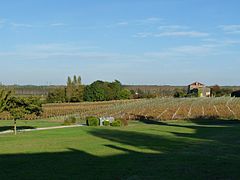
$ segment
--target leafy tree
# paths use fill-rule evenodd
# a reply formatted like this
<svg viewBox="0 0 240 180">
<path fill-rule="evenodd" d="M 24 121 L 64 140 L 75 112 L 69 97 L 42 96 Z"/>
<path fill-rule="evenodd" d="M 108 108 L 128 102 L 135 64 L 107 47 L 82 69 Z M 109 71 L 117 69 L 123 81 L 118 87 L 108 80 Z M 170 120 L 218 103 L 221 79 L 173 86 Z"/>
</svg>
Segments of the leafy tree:
<svg viewBox="0 0 240 180">
<path fill-rule="evenodd" d="M 87 101 L 103 101 L 114 100 L 125 99 L 129 99 L 131 95 L 130 91 L 123 89 L 123 88 L 120 82 L 116 80 L 113 82 L 107 82 L 99 81 L 99 80 L 92 83 L 92 84 L 85 87 L 84 92 L 84 100 Z"/>
<path fill-rule="evenodd" d="M 89 101 L 101 101 L 110 100 L 110 95 L 111 91 L 112 90 L 108 89 L 107 82 L 104 82 L 99 80 L 94 82 L 90 85 L 86 86 L 85 90 L 84 91 L 84 100 Z"/>
<path fill-rule="evenodd" d="M 13 118 L 14 122 L 14 132 L 16 136 L 17 127 L 16 122 L 17 124 L 17 120 L 24 118 L 25 115 L 28 114 L 34 114 L 38 116 L 41 114 L 42 110 L 40 99 L 31 97 L 29 98 L 17 97 L 11 96 L 11 93 L 9 92 L 2 91 L 1 94 L 0 102 L 0 107 L 1 111 L 6 111 L 10 113 L 10 114 Z"/>
<path fill-rule="evenodd" d="M 53 90 L 52 90 L 48 93 L 47 100 L 48 103 L 61 103 L 66 102 L 66 92 L 65 88 L 57 88 Z"/>
<path fill-rule="evenodd" d="M 119 94 L 119 99 L 130 99 L 131 95 L 131 92 L 127 89 L 122 89 Z"/>
<path fill-rule="evenodd" d="M 92 90 L 94 95 L 92 101 L 102 101 L 106 100 L 105 91 L 106 89 L 104 87 L 104 82 L 102 81 L 96 81 L 91 85 L 89 86 L 91 86 L 91 90 Z"/>
<path fill-rule="evenodd" d="M 16 124 L 17 120 L 24 118 L 25 115 L 28 114 L 34 114 L 38 116 L 41 114 L 42 110 L 41 104 L 39 100 L 40 99 L 32 98 L 34 97 L 29 98 L 15 97 L 11 97 L 8 101 L 6 110 L 10 113 L 13 118 L 14 122 L 14 132 L 16 136 L 17 125 L 16 127 Z"/>
<path fill-rule="evenodd" d="M 109 84 L 110 87 L 113 94 L 113 98 L 111 99 L 121 99 L 120 94 L 123 88 L 122 89 L 122 85 L 120 81 L 116 80 L 114 82 L 110 83 Z"/>
</svg>

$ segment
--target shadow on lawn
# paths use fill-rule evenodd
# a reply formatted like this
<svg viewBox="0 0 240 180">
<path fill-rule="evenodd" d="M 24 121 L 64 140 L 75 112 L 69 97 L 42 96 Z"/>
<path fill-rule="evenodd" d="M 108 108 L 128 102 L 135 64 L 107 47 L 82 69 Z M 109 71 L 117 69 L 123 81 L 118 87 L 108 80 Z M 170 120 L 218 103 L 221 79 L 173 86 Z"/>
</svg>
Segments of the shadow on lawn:
<svg viewBox="0 0 240 180">
<path fill-rule="evenodd" d="M 227 119 L 219 119 L 216 117 L 198 117 L 191 119 L 185 120 L 185 123 L 190 122 L 195 124 L 187 124 L 176 123 L 178 121 L 175 121 L 175 123 L 170 123 L 165 121 L 158 121 L 151 118 L 146 118 L 142 117 L 144 118 L 139 119 L 139 121 L 146 124 L 157 125 L 172 127 L 187 128 L 193 129 L 197 132 L 193 134 L 187 133 L 172 132 L 172 134 L 182 137 L 203 138 L 201 139 L 212 140 L 222 142 L 227 142 L 230 136 L 233 140 L 240 137 L 240 132 L 239 134 L 240 128 L 240 120 L 234 119 L 231 120 Z"/>
<path fill-rule="evenodd" d="M 0 132 L 11 130 L 15 129 L 14 128 L 13 126 L 3 126 L 1 127 L 0 128 Z M 17 130 L 31 129 L 35 129 L 35 127 L 29 126 L 17 126 Z"/>
<path fill-rule="evenodd" d="M 123 130 L 116 128 L 106 128 L 102 129 L 98 128 L 94 128 L 88 129 L 88 133 L 93 136 L 104 139 L 106 143 L 98 147 L 103 149 L 109 148 L 114 152 L 118 152 L 118 154 L 106 156 L 98 156 L 73 148 L 68 148 L 67 152 L 61 152 L 29 154 L 0 155 L 0 175 L 1 179 L 129 179 L 133 180 L 138 179 L 240 179 L 240 174 L 239 170 L 240 164 L 240 157 L 238 156 L 240 149 L 239 143 L 240 135 L 240 126 L 233 124 L 221 126 L 189 125 L 169 124 L 163 124 L 145 126 L 147 131 L 150 128 L 155 128 L 160 131 L 164 131 L 164 128 L 157 128 L 161 125 L 170 128 L 166 132 L 177 136 L 167 136 L 155 134 L 151 131 L 138 132 L 129 130 Z M 182 128 L 189 128 L 194 130 L 194 133 L 180 133 Z"/>
<path fill-rule="evenodd" d="M 238 119 L 222 119 L 217 116 L 201 116 L 197 117 L 188 119 L 185 119 L 186 122 L 192 122 L 196 124 L 203 125 L 232 125 L 239 124 L 240 126 L 240 120 Z M 171 125 L 165 122 L 167 121 L 160 121 L 153 118 L 155 117 L 149 116 L 145 116 L 137 115 L 139 116 L 135 116 L 136 120 L 146 124 L 161 125 Z M 176 119 L 175 121 L 177 121 Z"/>
</svg>

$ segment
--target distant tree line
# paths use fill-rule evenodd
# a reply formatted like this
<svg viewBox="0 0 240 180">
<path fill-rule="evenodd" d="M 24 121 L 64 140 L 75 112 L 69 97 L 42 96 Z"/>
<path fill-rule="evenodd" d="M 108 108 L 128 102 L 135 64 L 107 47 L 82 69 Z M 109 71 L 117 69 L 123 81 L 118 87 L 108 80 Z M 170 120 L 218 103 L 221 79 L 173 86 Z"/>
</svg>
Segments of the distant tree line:
<svg viewBox="0 0 240 180">
<path fill-rule="evenodd" d="M 113 82 L 96 81 L 89 85 L 85 86 L 82 84 L 80 76 L 74 76 L 72 80 L 71 77 L 68 77 L 67 83 L 66 87 L 62 87 L 52 90 L 48 93 L 47 100 L 48 103 L 54 103 L 69 102 L 96 101 L 107 101 L 112 100 L 129 99 L 132 97 L 131 92 L 127 89 L 123 88 L 121 82 L 116 80 Z"/>
<path fill-rule="evenodd" d="M 232 89 L 221 87 L 217 85 L 211 87 L 211 92 L 214 97 L 231 96 L 231 93 L 234 91 Z"/>
<path fill-rule="evenodd" d="M 149 85 L 126 85 L 124 87 L 130 90 L 132 94 L 133 98 L 148 98 L 165 97 L 173 97 L 173 95 L 175 92 L 176 88 L 184 88 L 182 85 L 181 87 L 175 86 L 170 86 L 164 85 L 166 86 Z"/>
<path fill-rule="evenodd" d="M 8 86 L 0 85 L 0 88 L 4 88 L 12 91 L 14 96 L 26 97 L 35 96 L 40 97 L 44 101 L 48 103 L 74 102 L 91 101 L 102 101 L 122 99 L 134 99 L 145 98 L 168 97 L 197 97 L 199 96 L 198 92 L 188 93 L 187 87 L 181 86 L 176 86 L 138 85 L 123 85 L 118 81 L 111 82 L 101 81 L 96 81 L 91 84 L 86 86 L 82 84 L 80 76 L 68 77 L 66 85 L 58 86 L 54 85 L 48 86 L 22 86 L 14 85 Z M 240 89 L 240 87 L 236 86 L 220 86 L 216 85 L 211 87 L 211 95 L 215 97 L 226 96 L 230 96 L 231 93 Z"/>
<path fill-rule="evenodd" d="M 230 96 L 233 91 L 233 89 L 224 87 L 220 87 L 219 85 L 215 85 L 211 87 L 210 86 L 211 92 L 211 96 L 215 97 Z M 173 96 L 176 98 L 191 97 L 199 97 L 199 94 L 198 93 L 193 91 L 192 93 L 188 93 L 186 89 L 184 88 L 177 88 L 177 90 L 176 88 Z"/>
</svg>

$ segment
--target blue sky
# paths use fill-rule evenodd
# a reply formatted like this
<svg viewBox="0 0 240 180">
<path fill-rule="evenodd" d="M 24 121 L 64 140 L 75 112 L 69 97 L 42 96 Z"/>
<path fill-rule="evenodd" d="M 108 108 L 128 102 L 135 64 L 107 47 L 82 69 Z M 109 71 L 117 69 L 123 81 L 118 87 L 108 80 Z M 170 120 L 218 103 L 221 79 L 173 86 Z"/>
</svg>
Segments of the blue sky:
<svg viewBox="0 0 240 180">
<path fill-rule="evenodd" d="M 118 78 L 122 83 L 127 84 L 185 85 L 194 81 L 200 81 L 208 85 L 218 84 L 223 85 L 240 85 L 240 70 L 240 15 L 239 10 L 240 0 L 120 0 L 41 0 L 0 0 L 0 60 L 1 64 L 0 81 L 5 84 L 65 84 L 66 76 L 75 74 L 81 75 L 84 83 L 88 84 L 98 79 L 111 81 Z"/>
</svg>

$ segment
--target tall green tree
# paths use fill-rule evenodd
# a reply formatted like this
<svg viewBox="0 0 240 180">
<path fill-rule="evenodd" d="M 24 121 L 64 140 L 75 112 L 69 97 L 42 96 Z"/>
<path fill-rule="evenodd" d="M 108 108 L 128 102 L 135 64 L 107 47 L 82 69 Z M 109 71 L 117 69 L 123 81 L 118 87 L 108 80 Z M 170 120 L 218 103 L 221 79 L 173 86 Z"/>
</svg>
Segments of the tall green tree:
<svg viewBox="0 0 240 180">
<path fill-rule="evenodd" d="M 81 76 L 78 76 L 77 83 L 78 85 L 82 85 L 82 83 Z"/>
<path fill-rule="evenodd" d="M 83 95 L 84 87 L 81 83 L 81 77 L 79 76 L 74 75 L 73 79 L 72 81 L 70 77 L 68 77 L 68 80 L 66 90 L 66 100 L 69 102 L 79 102 L 83 101 Z"/>
<path fill-rule="evenodd" d="M 68 86 L 72 85 L 72 81 L 70 76 L 68 76 L 67 82 L 67 86 Z"/>
<path fill-rule="evenodd" d="M 75 85 L 79 82 L 77 80 L 77 76 L 75 74 L 73 77 L 73 84 Z"/>
<path fill-rule="evenodd" d="M 71 99 L 73 91 L 73 80 L 72 82 L 71 77 L 68 77 L 66 91 L 66 101 L 69 102 L 71 101 Z"/>
<path fill-rule="evenodd" d="M 68 77 L 67 82 L 67 86 L 64 88 L 57 88 L 53 90 L 48 93 L 47 102 L 51 103 L 62 102 L 79 102 L 83 101 L 84 85 L 82 85 L 81 81 L 81 77 L 79 76 L 74 75 L 73 80 L 70 78 L 72 77 Z"/>
</svg>

